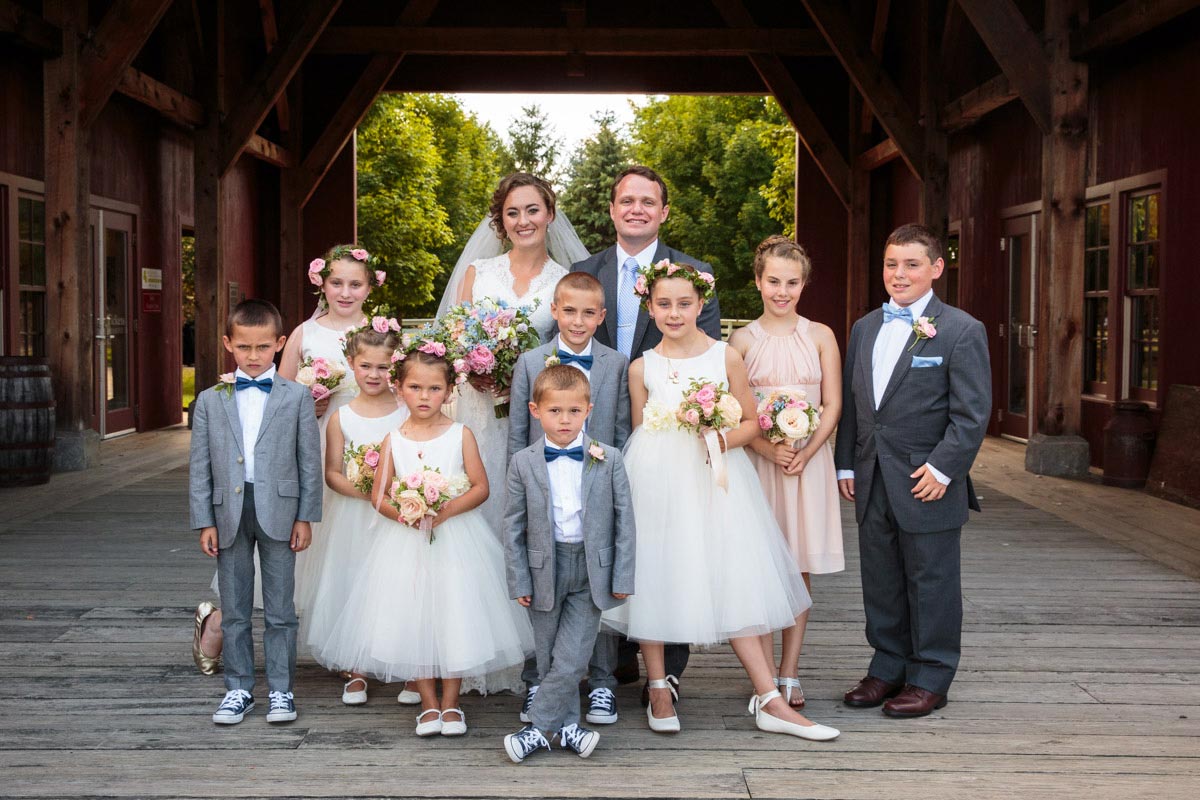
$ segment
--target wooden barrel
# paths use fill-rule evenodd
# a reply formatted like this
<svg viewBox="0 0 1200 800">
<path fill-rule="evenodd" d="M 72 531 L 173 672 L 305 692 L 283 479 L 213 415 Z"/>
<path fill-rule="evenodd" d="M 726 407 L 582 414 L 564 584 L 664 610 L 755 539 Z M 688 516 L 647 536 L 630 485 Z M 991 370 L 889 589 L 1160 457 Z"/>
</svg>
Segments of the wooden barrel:
<svg viewBox="0 0 1200 800">
<path fill-rule="evenodd" d="M 25 486 L 47 483 L 51 473 L 55 435 L 55 406 L 49 365 L 46 359 L 17 356 L 0 358 L 0 487 Z"/>
</svg>

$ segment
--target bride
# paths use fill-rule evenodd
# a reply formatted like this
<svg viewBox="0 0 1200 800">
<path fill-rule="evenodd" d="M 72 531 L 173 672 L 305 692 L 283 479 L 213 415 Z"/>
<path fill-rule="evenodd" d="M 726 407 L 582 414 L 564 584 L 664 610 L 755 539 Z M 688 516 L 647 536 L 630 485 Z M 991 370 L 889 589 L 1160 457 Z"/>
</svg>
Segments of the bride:
<svg viewBox="0 0 1200 800">
<path fill-rule="evenodd" d="M 550 307 L 556 284 L 569 270 L 570 265 L 590 255 L 564 216 L 556 212 L 556 195 L 547 181 L 528 173 L 517 172 L 503 178 L 494 192 L 488 214 L 471 237 L 455 267 L 438 308 L 438 318 L 459 302 L 491 299 L 526 308 L 543 344 L 548 340 L 554 323 Z M 469 427 L 476 437 L 489 481 L 490 496 L 480 509 L 498 536 L 503 527 L 508 418 L 497 419 L 493 409 L 500 398 L 490 378 L 473 376 L 468 385 L 461 386 L 452 416 Z"/>
</svg>

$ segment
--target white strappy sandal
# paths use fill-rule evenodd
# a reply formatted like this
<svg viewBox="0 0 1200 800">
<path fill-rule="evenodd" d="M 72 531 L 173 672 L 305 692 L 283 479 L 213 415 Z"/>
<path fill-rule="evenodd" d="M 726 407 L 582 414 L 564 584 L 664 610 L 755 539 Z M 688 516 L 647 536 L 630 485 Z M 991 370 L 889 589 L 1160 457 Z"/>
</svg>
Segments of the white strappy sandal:
<svg viewBox="0 0 1200 800">
<path fill-rule="evenodd" d="M 781 689 L 781 693 L 784 698 L 786 703 L 791 707 L 798 710 L 804 708 L 806 704 L 806 700 L 800 682 L 798 678 L 784 677 L 775 677 L 774 682 L 775 686 Z M 792 700 L 793 688 L 799 697 L 799 704 L 793 704 Z"/>
<path fill-rule="evenodd" d="M 783 697 L 777 688 L 762 695 L 753 695 L 748 709 L 755 717 L 756 727 L 765 732 L 780 733 L 814 741 L 826 741 L 834 739 L 840 735 L 840 730 L 815 723 L 806 726 L 781 719 L 766 712 L 765 707 L 771 700 Z"/>
<path fill-rule="evenodd" d="M 647 703 L 646 710 L 650 730 L 661 733 L 674 733 L 679 732 L 681 728 L 679 718 L 676 714 L 666 718 L 656 718 L 652 711 L 652 703 Z M 679 679 L 672 675 L 667 675 L 666 678 L 649 680 L 647 685 L 649 689 L 669 689 L 672 696 L 673 701 L 678 699 L 678 694 L 676 688 Z"/>
</svg>

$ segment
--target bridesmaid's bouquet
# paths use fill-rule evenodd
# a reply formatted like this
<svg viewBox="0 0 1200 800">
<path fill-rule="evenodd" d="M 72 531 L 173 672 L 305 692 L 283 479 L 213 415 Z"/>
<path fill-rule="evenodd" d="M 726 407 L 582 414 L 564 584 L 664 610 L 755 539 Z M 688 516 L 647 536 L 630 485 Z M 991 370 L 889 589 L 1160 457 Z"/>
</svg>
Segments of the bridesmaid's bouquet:
<svg viewBox="0 0 1200 800">
<path fill-rule="evenodd" d="M 432 526 L 433 519 L 448 501 L 466 492 L 470 485 L 465 475 L 447 478 L 437 468 L 423 467 L 404 476 L 395 476 L 387 496 L 389 502 L 397 511 L 401 522 L 428 534 L 431 545 L 435 539 Z"/>
<path fill-rule="evenodd" d="M 798 389 L 775 390 L 764 396 L 759 396 L 760 401 L 757 407 L 758 424 L 764 436 L 772 443 L 787 442 L 794 448 L 802 441 L 810 437 L 817 429 L 820 423 L 820 410 L 808 403 L 806 391 Z"/>
<path fill-rule="evenodd" d="M 708 461 L 712 468 L 717 485 L 727 490 L 728 480 L 724 464 L 723 451 L 717 437 L 738 426 L 742 416 L 742 408 L 738 400 L 726 390 L 725 384 L 702 379 L 693 379 L 685 390 L 683 399 L 675 413 L 680 429 L 693 431 L 702 435 L 708 452 Z"/>
<path fill-rule="evenodd" d="M 315 357 L 309 356 L 300 363 L 296 378 L 297 382 L 309 387 L 312 396 L 315 401 L 319 401 L 331 395 L 342 383 L 347 371 L 340 365 L 321 357 Z"/>
<path fill-rule="evenodd" d="M 436 323 L 441 329 L 439 340 L 448 342 L 453 349 L 453 360 L 457 371 L 459 358 L 469 374 L 491 377 L 497 397 L 495 410 L 496 418 L 508 417 L 509 408 L 507 398 L 502 396 L 511 385 L 515 365 L 521 354 L 538 346 L 540 339 L 525 307 L 511 307 L 502 300 L 485 298 L 477 302 L 465 302 L 453 308 Z"/>
<path fill-rule="evenodd" d="M 347 446 L 344 456 L 344 462 L 345 474 L 358 491 L 369 497 L 373 488 L 375 473 L 381 457 L 379 444 L 365 444 L 354 446 L 352 441 Z"/>
</svg>

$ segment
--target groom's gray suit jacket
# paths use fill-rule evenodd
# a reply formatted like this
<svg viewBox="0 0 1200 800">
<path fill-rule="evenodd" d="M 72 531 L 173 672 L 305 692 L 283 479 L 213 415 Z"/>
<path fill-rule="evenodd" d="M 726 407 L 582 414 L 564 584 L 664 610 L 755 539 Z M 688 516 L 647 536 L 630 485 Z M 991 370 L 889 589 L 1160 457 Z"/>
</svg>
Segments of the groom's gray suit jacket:
<svg viewBox="0 0 1200 800">
<path fill-rule="evenodd" d="M 872 351 L 883 322 L 883 311 L 877 308 L 854 324 L 848 346 L 843 379 L 843 410 L 837 433 L 835 459 L 838 470 L 854 469 L 857 520 L 862 523 L 878 463 L 891 509 L 901 530 L 917 533 L 959 529 L 967 520 L 968 508 L 979 510 L 969 472 L 984 437 L 991 410 L 991 375 L 986 335 L 983 325 L 965 312 L 944 304 L 934 295 L 925 309 L 925 316 L 935 318 L 937 335 L 919 340 L 911 333 L 879 404 L 875 409 L 872 370 Z M 952 480 L 943 498 L 929 503 L 917 500 L 910 492 L 917 481 L 909 476 L 926 461 Z M 942 359 L 928 366 L 913 366 L 916 359 Z"/>
<path fill-rule="evenodd" d="M 631 431 L 631 411 L 627 377 L 628 361 L 624 355 L 593 340 L 592 345 L 593 363 L 588 375 L 593 409 L 587 420 L 587 433 L 593 439 L 622 449 Z M 556 335 L 550 342 L 521 355 L 515 367 L 511 392 L 511 407 L 508 453 L 509 460 L 519 451 L 543 438 L 544 431 L 539 420 L 532 417 L 527 406 L 532 397 L 534 383 L 545 367 L 545 359 L 556 352 L 558 340 Z"/>
<path fill-rule="evenodd" d="M 255 475 L 254 507 L 258 524 L 270 539 L 289 540 L 295 520 L 314 522 L 321 519 L 324 482 L 319 433 L 312 396 L 306 386 L 275 376 L 256 442 L 245 444 L 234 391 L 214 388 L 201 391 L 194 410 L 190 463 L 190 497 L 191 527 L 198 529 L 216 525 L 221 549 L 233 543 L 241 521 L 247 447 L 253 447 Z M 253 387 L 243 391 L 261 391 Z"/>
<path fill-rule="evenodd" d="M 588 577 L 593 603 L 603 611 L 624 602 L 613 597 L 613 593 L 632 594 L 634 590 L 636 533 L 629 483 L 619 450 L 603 444 L 605 458 L 594 462 L 587 451 L 593 440 L 585 434 L 582 485 L 582 522 Z M 514 454 L 509 465 L 504 537 L 508 587 L 513 598 L 532 596 L 532 610 L 551 611 L 555 601 L 555 549 L 552 495 L 548 468 L 544 455 L 544 439 Z"/>
</svg>

